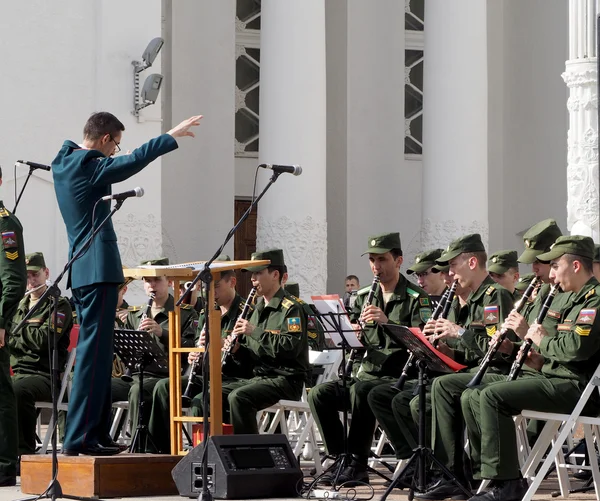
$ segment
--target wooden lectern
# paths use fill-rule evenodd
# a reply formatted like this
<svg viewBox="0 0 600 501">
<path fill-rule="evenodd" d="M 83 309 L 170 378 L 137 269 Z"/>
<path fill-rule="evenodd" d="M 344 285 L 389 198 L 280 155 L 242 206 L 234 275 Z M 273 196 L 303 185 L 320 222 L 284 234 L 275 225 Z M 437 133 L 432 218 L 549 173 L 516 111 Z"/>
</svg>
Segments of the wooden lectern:
<svg viewBox="0 0 600 501">
<path fill-rule="evenodd" d="M 215 304 L 214 285 L 224 271 L 269 264 L 268 260 L 256 261 L 214 261 L 211 265 L 213 280 L 210 287 L 207 302 L 208 317 L 211 340 L 209 349 L 210 383 L 210 435 L 222 435 L 222 392 L 221 357 L 221 317 L 220 310 L 208 307 Z M 169 315 L 169 366 L 171 455 L 184 455 L 182 426 L 184 422 L 202 423 L 204 417 L 182 416 L 181 363 L 181 353 L 197 352 L 199 348 L 181 348 L 181 335 L 180 308 L 176 307 Z M 193 262 L 167 266 L 154 266 L 127 268 L 123 270 L 126 278 L 137 279 L 152 276 L 164 276 L 173 281 L 173 290 L 175 302 L 180 298 L 180 282 L 185 282 L 194 278 L 204 268 L 204 262 Z"/>
</svg>

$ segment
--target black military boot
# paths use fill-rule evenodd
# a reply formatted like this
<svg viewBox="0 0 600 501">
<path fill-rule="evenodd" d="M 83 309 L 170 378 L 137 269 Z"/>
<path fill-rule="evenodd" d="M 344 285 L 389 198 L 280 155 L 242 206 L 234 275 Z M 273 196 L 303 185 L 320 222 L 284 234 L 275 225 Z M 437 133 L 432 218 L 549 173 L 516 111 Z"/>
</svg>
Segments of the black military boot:
<svg viewBox="0 0 600 501">
<path fill-rule="evenodd" d="M 496 481 L 494 487 L 490 490 L 484 493 L 476 494 L 475 496 L 471 497 L 469 501 L 521 501 L 528 489 L 528 484 L 526 480 L 521 478 L 520 479 L 501 481 Z"/>
</svg>

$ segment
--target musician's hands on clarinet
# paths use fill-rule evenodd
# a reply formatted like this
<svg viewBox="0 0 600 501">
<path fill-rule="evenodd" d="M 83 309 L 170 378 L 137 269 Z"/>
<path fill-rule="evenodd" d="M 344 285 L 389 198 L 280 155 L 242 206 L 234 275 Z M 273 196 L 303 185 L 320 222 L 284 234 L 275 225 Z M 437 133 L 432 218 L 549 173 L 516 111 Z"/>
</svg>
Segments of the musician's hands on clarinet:
<svg viewBox="0 0 600 501">
<path fill-rule="evenodd" d="M 531 348 L 524 363 L 528 366 L 540 372 L 545 361 L 545 357 L 535 350 Z"/>
<path fill-rule="evenodd" d="M 163 335 L 163 331 L 160 325 L 153 319 L 149 318 L 146 318 L 141 321 L 139 328 L 140 330 L 144 330 L 153 334 L 158 337 L 160 337 Z"/>
<path fill-rule="evenodd" d="M 251 335 L 256 328 L 256 326 L 252 324 L 247 320 L 243 319 L 238 319 L 231 334 L 238 335 Z"/>
<path fill-rule="evenodd" d="M 462 328 L 458 325 L 453 323 L 446 319 L 437 319 L 435 326 L 435 332 L 434 341 L 441 340 L 449 338 L 460 338 L 459 331 Z"/>
<path fill-rule="evenodd" d="M 544 327 L 540 324 L 533 324 L 529 329 L 526 334 L 525 339 L 530 339 L 535 345 L 540 346 L 541 342 L 544 337 L 548 336 L 548 334 Z"/>
<path fill-rule="evenodd" d="M 505 320 L 503 326 L 513 331 L 520 339 L 524 339 L 529 329 L 529 326 L 524 317 L 513 309 Z"/>
<path fill-rule="evenodd" d="M 380 308 L 371 304 L 365 307 L 361 313 L 360 320 L 365 323 L 370 323 L 374 322 L 380 325 L 388 322 L 388 318 Z"/>
</svg>

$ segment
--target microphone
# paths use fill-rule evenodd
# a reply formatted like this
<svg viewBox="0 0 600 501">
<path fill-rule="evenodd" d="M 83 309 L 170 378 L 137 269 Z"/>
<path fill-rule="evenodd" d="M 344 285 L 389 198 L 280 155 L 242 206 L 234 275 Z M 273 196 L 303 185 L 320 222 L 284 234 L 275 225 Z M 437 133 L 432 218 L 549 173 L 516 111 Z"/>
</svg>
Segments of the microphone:
<svg viewBox="0 0 600 501">
<path fill-rule="evenodd" d="M 117 194 L 107 195 L 101 198 L 102 201 L 106 201 L 115 200 L 120 201 L 130 197 L 140 197 L 144 195 L 144 191 L 142 187 L 137 187 L 131 190 Z"/>
<path fill-rule="evenodd" d="M 34 169 L 41 169 L 46 171 L 50 171 L 51 167 L 47 165 L 42 164 L 28 161 L 18 160 L 17 163 L 27 165 Z"/>
<path fill-rule="evenodd" d="M 272 170 L 276 173 L 280 174 L 283 173 L 289 173 L 295 175 L 293 176 L 297 176 L 302 173 L 302 169 L 300 165 L 287 165 L 265 164 L 260 164 L 259 167 L 260 167 Z"/>
</svg>

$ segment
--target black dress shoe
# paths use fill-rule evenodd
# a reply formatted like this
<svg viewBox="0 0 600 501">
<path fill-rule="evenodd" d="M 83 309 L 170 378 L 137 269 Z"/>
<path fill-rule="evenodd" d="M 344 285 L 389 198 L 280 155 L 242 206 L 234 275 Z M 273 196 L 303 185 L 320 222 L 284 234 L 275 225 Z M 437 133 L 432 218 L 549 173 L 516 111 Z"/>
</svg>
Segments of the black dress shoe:
<svg viewBox="0 0 600 501">
<path fill-rule="evenodd" d="M 123 451 L 118 447 L 103 446 L 99 444 L 94 445 L 90 445 L 80 449 L 63 449 L 63 455 L 70 456 L 77 456 L 80 454 L 94 456 L 109 456 L 118 454 Z"/>
<path fill-rule="evenodd" d="M 338 485 L 345 487 L 352 487 L 366 484 L 370 484 L 369 476 L 366 467 L 358 465 L 353 465 L 344 469 L 340 475 L 338 481 Z"/>
<path fill-rule="evenodd" d="M 458 500 L 465 500 L 469 498 L 457 485 L 447 480 L 442 478 L 432 485 L 430 487 L 425 493 L 415 493 L 414 497 L 418 499 L 438 501 L 447 499 Z"/>
<path fill-rule="evenodd" d="M 16 486 L 16 476 L 0 476 L 0 487 L 3 487 Z"/>
<path fill-rule="evenodd" d="M 103 447 L 117 448 L 122 452 L 128 449 L 130 447 L 124 444 L 121 444 L 112 440 L 109 441 L 105 442 L 100 442 L 100 445 Z"/>
<path fill-rule="evenodd" d="M 497 482 L 493 488 L 490 491 L 473 496 L 469 501 L 521 501 L 528 489 L 528 482 L 524 479 L 516 479 L 514 480 L 510 480 Z"/>
</svg>

